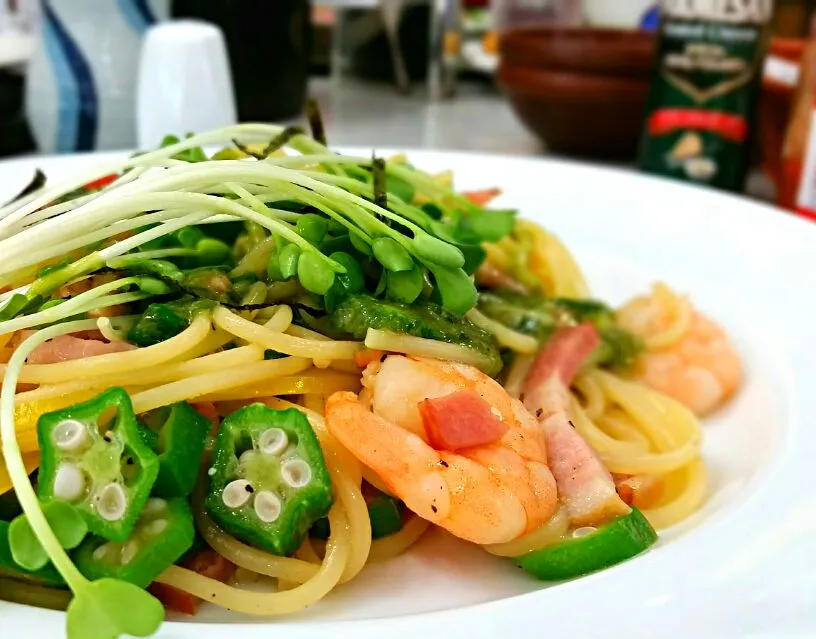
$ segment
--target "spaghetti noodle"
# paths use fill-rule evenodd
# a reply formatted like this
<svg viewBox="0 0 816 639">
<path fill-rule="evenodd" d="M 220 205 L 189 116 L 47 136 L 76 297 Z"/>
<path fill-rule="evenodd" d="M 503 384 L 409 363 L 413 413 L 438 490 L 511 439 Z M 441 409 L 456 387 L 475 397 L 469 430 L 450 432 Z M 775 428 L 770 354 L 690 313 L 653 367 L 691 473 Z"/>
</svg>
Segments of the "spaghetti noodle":
<svg viewBox="0 0 816 639">
<path fill-rule="evenodd" d="M 414 363 L 454 361 L 456 374 L 492 389 L 502 399 L 480 413 L 485 392 L 468 398 L 468 416 L 504 437 L 507 411 L 525 411 L 521 402 L 552 340 L 561 330 L 590 326 L 598 342 L 569 388 L 569 423 L 600 464 L 604 478 L 658 489 L 637 494 L 631 499 L 658 530 L 682 521 L 701 506 L 708 490 L 701 456 L 702 428 L 693 412 L 636 377 L 646 358 L 684 348 L 698 316 L 692 306 L 665 286 L 658 286 L 649 301 L 663 309 L 659 325 L 636 301 L 615 313 L 590 299 L 586 281 L 571 254 L 554 235 L 525 220 L 487 210 L 452 190 L 446 183 L 401 164 L 335 155 L 303 135 L 287 143 L 303 156 L 280 153 L 248 159 L 244 146 L 223 151 L 219 158 L 199 163 L 180 160 L 200 144 L 245 134 L 269 138 L 283 133 L 276 126 L 244 125 L 185 141 L 121 162 L 112 171 L 127 171 L 103 190 L 83 194 L 73 201 L 60 202 L 91 177 L 88 174 L 0 209 L 0 282 L 18 288 L 5 291 L 0 312 L 3 383 L 0 495 L 14 489 L 38 537 L 55 546 L 51 530 L 26 475 L 57 454 L 40 417 L 70 415 L 59 424 L 75 429 L 76 406 L 87 407 L 105 389 L 123 387 L 142 428 L 187 402 L 213 421 L 214 443 L 188 463 L 202 468 L 194 490 L 180 496 L 190 502 L 195 526 L 210 549 L 241 570 L 241 583 L 259 575 L 278 581 L 275 592 L 250 591 L 173 560 L 150 580 L 223 608 L 256 616 L 279 616 L 302 610 L 358 576 L 368 563 L 392 560 L 415 545 L 443 517 L 433 517 L 405 496 L 402 483 L 344 442 L 327 416 L 333 399 L 359 393 L 358 404 L 388 425 L 401 419 L 411 433 L 394 473 L 427 466 L 413 457 L 430 448 L 434 469 L 489 450 L 494 463 L 521 458 L 559 490 L 547 519 L 510 539 L 483 545 L 495 557 L 519 558 L 572 540 L 577 530 L 543 420 L 535 436 L 548 443 L 537 449 L 510 439 L 470 440 L 469 421 L 442 433 L 458 410 L 442 410 L 433 423 L 417 406 L 439 398 L 415 387 Z M 19 590 L 16 594 L 0 579 L 0 596 L 60 607 L 67 601 L 64 591 Z M 246 423 L 229 438 L 241 411 L 258 406 L 283 425 L 256 432 Z M 308 510 L 321 500 L 313 496 L 288 512 L 300 488 L 317 483 L 322 467 L 329 479 L 323 491 L 325 510 Z M 213 495 L 234 510 L 266 523 L 252 533 L 212 505 Z M 80 573 L 61 547 L 49 556 L 70 586 Z M 389 366 L 406 366 L 384 401 L 377 387 L 380 372 Z M 143 430 L 144 446 L 154 446 L 166 461 L 171 433 L 153 436 Z M 293 520 L 288 557 L 273 552 L 285 521 Z M 50 363 L 24 363 L 39 343 L 55 352 Z M 445 398 L 459 395 L 451 375 L 433 390 Z M 400 192 L 382 193 L 380 170 L 401 186 Z M 214 474 L 231 473 L 222 494 L 211 492 Z M 452 432 L 469 443 L 434 450 Z M 227 440 L 233 448 L 227 467 L 217 461 Z M 496 282 L 525 295 L 504 297 Z M 491 277 L 467 263 L 475 254 Z M 123 303 L 125 316 L 104 317 Z M 75 314 L 104 315 L 75 322 Z M 500 379 L 503 389 L 474 368 Z M 421 484 L 431 492 L 448 484 Z M 40 486 L 48 484 L 46 462 Z"/>
</svg>

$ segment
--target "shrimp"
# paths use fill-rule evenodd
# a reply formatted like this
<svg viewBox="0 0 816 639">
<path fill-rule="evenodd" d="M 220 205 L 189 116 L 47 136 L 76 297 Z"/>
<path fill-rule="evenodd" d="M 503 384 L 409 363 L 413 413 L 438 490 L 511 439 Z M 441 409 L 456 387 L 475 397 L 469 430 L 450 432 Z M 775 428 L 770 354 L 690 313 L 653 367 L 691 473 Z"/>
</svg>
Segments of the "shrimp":
<svg viewBox="0 0 816 639">
<path fill-rule="evenodd" d="M 681 298 L 664 286 L 656 285 L 651 295 L 634 299 L 618 312 L 618 320 L 622 327 L 643 339 L 647 351 L 639 356 L 633 368 L 633 375 L 636 379 L 682 403 L 700 417 L 722 406 L 738 389 L 742 380 L 742 365 L 739 355 L 723 329 L 713 321 L 696 310 L 688 300 Z"/>
<path fill-rule="evenodd" d="M 546 440 L 535 418 L 496 382 L 476 369 L 450 362 L 392 355 L 368 365 L 363 378 L 364 389 L 360 398 L 349 392 L 336 393 L 328 399 L 325 410 L 327 428 L 353 455 L 377 474 L 388 489 L 418 515 L 463 539 L 483 545 L 510 541 L 536 530 L 550 520 L 557 508 L 557 491 L 554 478 L 547 465 Z M 462 449 L 455 452 L 435 449 L 429 444 L 419 407 L 420 402 L 450 396 L 462 391 L 472 391 L 489 404 L 492 415 L 501 422 L 501 438 L 491 443 Z"/>
</svg>

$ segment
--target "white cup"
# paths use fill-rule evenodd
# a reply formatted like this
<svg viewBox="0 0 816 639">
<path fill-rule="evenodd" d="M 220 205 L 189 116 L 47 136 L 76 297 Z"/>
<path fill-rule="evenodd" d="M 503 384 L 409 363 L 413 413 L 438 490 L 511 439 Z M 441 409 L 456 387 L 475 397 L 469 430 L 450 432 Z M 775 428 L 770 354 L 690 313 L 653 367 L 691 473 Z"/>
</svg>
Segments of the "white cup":
<svg viewBox="0 0 816 639">
<path fill-rule="evenodd" d="M 140 150 L 149 150 L 157 147 L 166 135 L 171 134 L 182 137 L 191 132 L 197 133 L 237 123 L 237 112 L 226 44 L 221 30 L 213 24 L 192 20 L 180 20 L 160 24 L 149 29 L 145 36 L 142 48 L 137 91 L 137 137 Z"/>
<path fill-rule="evenodd" d="M 648 12 L 659 3 L 654 0 L 584 0 L 584 10 L 586 18 L 590 26 L 599 27 L 630 29 L 637 29 Z"/>
</svg>

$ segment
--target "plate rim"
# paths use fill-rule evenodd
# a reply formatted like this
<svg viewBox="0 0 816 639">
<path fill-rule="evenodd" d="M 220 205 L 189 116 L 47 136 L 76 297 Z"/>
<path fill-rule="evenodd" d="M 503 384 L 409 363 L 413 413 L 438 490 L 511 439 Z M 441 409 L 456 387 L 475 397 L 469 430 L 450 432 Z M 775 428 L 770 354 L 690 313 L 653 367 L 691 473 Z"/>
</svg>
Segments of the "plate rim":
<svg viewBox="0 0 816 639">
<path fill-rule="evenodd" d="M 723 545 L 716 543 L 718 534 L 738 524 L 737 520 L 747 514 L 763 512 L 763 502 L 772 486 L 796 484 L 796 470 L 806 468 L 809 449 L 816 451 L 816 434 L 807 434 L 803 426 L 809 415 L 816 418 L 816 399 L 808 403 L 801 393 L 797 404 L 792 393 L 787 432 L 780 446 L 781 450 L 758 478 L 752 495 L 730 508 L 728 516 L 715 518 L 695 531 L 672 542 L 673 552 L 653 552 L 611 569 L 548 589 L 511 597 L 447 610 L 412 614 L 404 617 L 344 621 L 282 622 L 290 637 L 314 637 L 328 625 L 352 632 L 359 638 L 379 636 L 384 630 L 396 637 L 411 636 L 433 629 L 467 626 L 471 637 L 494 636 L 499 629 L 491 620 L 511 618 L 533 620 L 536 607 L 547 597 L 546 608 L 570 606 L 574 591 L 578 590 L 578 598 L 609 596 L 608 575 L 635 575 L 634 580 L 621 577 L 648 602 L 655 597 L 637 573 L 660 570 L 685 558 L 689 566 L 712 566 L 718 562 L 709 556 L 712 550 Z M 462 151 L 445 151 L 421 149 L 401 149 L 407 156 L 449 161 L 455 171 L 463 156 L 471 160 L 509 162 L 521 165 L 545 164 L 560 170 L 607 174 L 666 190 L 667 197 L 672 195 L 722 204 L 720 216 L 726 218 L 738 215 L 763 229 L 774 227 L 773 233 L 807 236 L 816 244 L 816 226 L 792 214 L 785 214 L 771 205 L 739 196 L 633 172 L 629 169 L 590 164 L 557 158 L 519 156 Z M 816 534 L 812 541 L 802 540 L 809 532 L 816 532 L 816 500 L 799 487 L 773 502 L 774 510 L 783 516 L 800 506 L 813 515 L 795 535 L 787 531 L 788 537 L 804 544 L 804 552 L 816 556 Z M 29 619 L 47 624 L 40 629 L 61 632 L 64 614 L 0 602 L 0 614 L 10 623 L 15 617 L 26 624 Z M 159 637 L 221 636 L 237 629 L 233 623 L 168 623 Z M 10 165 L 33 162 L 46 165 L 56 160 L 74 161 L 113 158 L 125 152 L 107 152 L 58 156 L 30 156 L 0 160 L 0 173 Z M 693 588 L 687 576 L 678 575 L 684 582 L 683 594 L 689 596 L 694 605 L 680 605 L 680 611 L 704 610 L 715 587 Z M 249 639 L 264 636 L 269 623 L 239 625 L 241 634 Z M 578 636 L 575 630 L 587 626 L 578 613 L 572 612 L 561 636 Z M 816 381 L 816 363 L 798 356 L 795 369 Z M 803 622 L 806 631 L 816 633 L 816 606 Z M 611 616 L 620 600 L 604 602 L 599 608 Z M 342 147 L 341 152 L 360 154 L 371 152 L 361 147 Z M 802 302 L 803 311 L 816 310 L 816 303 Z M 781 524 L 770 529 L 783 536 L 787 529 Z M 673 602 L 658 603 L 654 609 L 668 610 Z M 471 623 L 476 616 L 484 622 L 480 628 Z M 756 560 L 752 569 L 760 569 L 763 562 Z M 707 546 L 697 553 L 690 546 Z M 378 148 L 377 153 L 386 154 L 391 150 Z M 803 332 L 809 337 L 816 336 L 812 330 Z M 801 381 L 798 377 L 792 380 L 795 388 Z M 798 320 L 795 324 L 801 331 L 804 324 Z M 636 631 L 641 625 L 629 625 Z M 806 603 L 816 603 L 815 596 Z M 667 560 L 666 555 L 678 556 Z"/>
</svg>

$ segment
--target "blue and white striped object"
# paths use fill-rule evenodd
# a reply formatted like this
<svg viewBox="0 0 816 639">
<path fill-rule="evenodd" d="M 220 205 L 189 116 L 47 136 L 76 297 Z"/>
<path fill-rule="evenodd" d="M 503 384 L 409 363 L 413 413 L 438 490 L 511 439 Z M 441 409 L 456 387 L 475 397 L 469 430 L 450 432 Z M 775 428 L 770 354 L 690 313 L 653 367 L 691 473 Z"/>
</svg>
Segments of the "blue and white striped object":
<svg viewBox="0 0 816 639">
<path fill-rule="evenodd" d="M 135 89 L 142 36 L 149 26 L 169 16 L 169 0 L 42 0 L 42 37 L 41 46 L 29 65 L 26 99 L 26 112 L 39 149 L 43 152 L 67 152 L 132 148 L 135 144 Z"/>
</svg>

